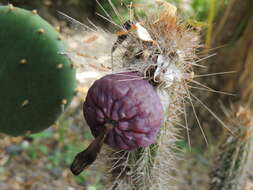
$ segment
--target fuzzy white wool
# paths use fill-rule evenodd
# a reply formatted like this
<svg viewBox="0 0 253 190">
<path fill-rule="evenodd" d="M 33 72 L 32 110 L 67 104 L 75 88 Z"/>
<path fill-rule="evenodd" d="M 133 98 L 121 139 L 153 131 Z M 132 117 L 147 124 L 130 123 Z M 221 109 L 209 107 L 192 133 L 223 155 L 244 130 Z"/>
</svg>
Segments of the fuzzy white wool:
<svg viewBox="0 0 253 190">
<path fill-rule="evenodd" d="M 168 87 L 172 85 L 172 84 L 176 82 L 180 82 L 182 80 L 183 76 L 182 72 L 180 71 L 174 63 L 169 63 L 171 62 L 162 55 L 159 55 L 157 59 L 157 66 L 158 66 L 155 72 L 154 76 L 155 80 L 157 80 L 161 82 L 164 82 L 167 88 Z"/>
<path fill-rule="evenodd" d="M 164 89 L 160 88 L 156 88 L 158 89 L 156 90 L 162 104 L 165 115 L 166 114 L 168 110 L 169 106 L 171 102 L 171 100 L 169 96 L 168 97 L 168 92 Z"/>
</svg>

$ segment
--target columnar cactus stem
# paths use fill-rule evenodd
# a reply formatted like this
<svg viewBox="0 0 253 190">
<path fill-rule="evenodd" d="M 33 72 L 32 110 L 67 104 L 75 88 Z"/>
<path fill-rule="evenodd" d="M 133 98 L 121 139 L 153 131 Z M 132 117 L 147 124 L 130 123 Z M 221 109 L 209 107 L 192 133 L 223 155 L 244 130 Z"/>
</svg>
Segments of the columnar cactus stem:
<svg viewBox="0 0 253 190">
<path fill-rule="evenodd" d="M 176 125 L 181 121 L 180 115 L 185 114 L 184 103 L 191 100 L 188 84 L 194 78 L 193 66 L 197 64 L 196 48 L 200 48 L 198 32 L 189 25 L 178 20 L 176 13 L 177 8 L 163 0 L 157 0 L 150 15 L 147 11 L 147 17 L 140 20 L 131 19 L 122 24 L 121 29 L 115 33 L 117 38 L 111 48 L 110 56 L 112 65 L 110 67 L 115 75 L 122 75 L 122 73 L 138 73 L 138 77 L 129 78 L 123 82 L 130 84 L 132 80 L 146 80 L 159 96 L 160 101 L 164 112 L 161 128 L 153 143 L 147 147 L 141 146 L 134 149 L 129 149 L 120 147 L 121 144 L 112 146 L 109 140 L 114 141 L 114 136 L 108 136 L 108 142 L 105 142 L 113 148 L 103 146 L 104 151 L 99 157 L 102 165 L 107 167 L 106 173 L 108 174 L 107 185 L 106 189 L 119 190 L 162 190 L 173 189 L 174 185 L 173 180 L 177 157 L 175 149 L 176 142 L 178 141 L 180 128 Z M 103 114 L 99 113 L 96 109 L 91 110 L 85 114 L 87 123 L 90 127 L 97 126 L 97 128 L 102 127 L 98 124 L 103 115 L 109 112 L 105 109 Z M 145 102 L 147 112 L 158 103 L 145 98 L 150 91 L 144 90 L 143 94 L 141 102 Z M 139 98 L 131 96 L 131 99 L 123 104 L 117 105 L 119 109 L 123 109 Z M 88 92 L 88 97 L 94 97 L 95 102 L 108 102 L 107 96 L 90 96 Z M 147 125 L 142 125 L 139 129 L 144 131 Z M 103 86 L 96 91 L 98 92 L 105 91 Z M 123 93 L 127 86 L 123 86 L 120 91 Z M 107 93 L 116 93 L 112 90 L 107 90 Z M 93 107 L 98 107 L 103 104 L 94 105 Z M 126 93 L 124 99 L 129 97 Z M 99 134 L 93 132 L 95 137 Z M 118 135 L 125 136 L 121 134 L 119 130 Z M 74 20 L 67 16 L 67 19 Z M 116 15 L 119 15 L 115 9 Z M 98 132 L 103 129 L 97 129 Z M 134 128 L 134 125 L 130 127 Z"/>
<path fill-rule="evenodd" d="M 164 1 L 158 1 L 158 11 L 148 16 L 144 21 L 132 21 L 128 22 L 127 27 L 123 26 L 128 32 L 119 32 L 118 40 L 114 46 L 113 53 L 115 61 L 113 67 L 115 71 L 128 70 L 137 71 L 142 74 L 144 79 L 149 80 L 156 90 L 160 97 L 165 112 L 164 121 L 157 139 L 156 143 L 148 147 L 130 151 L 122 151 L 108 150 L 106 154 L 109 158 L 106 164 L 111 174 L 111 184 L 108 184 L 108 189 L 119 190 L 154 190 L 173 189 L 174 185 L 173 172 L 175 173 L 175 168 L 177 157 L 175 149 L 175 145 L 179 137 L 178 133 L 180 129 L 176 124 L 181 122 L 180 116 L 184 111 L 184 103 L 190 99 L 187 83 L 193 79 L 193 71 L 192 67 L 197 57 L 195 53 L 197 47 L 199 47 L 198 34 L 177 21 L 176 11 L 176 7 Z"/>
<path fill-rule="evenodd" d="M 231 109 L 233 110 L 227 112 L 227 126 L 230 126 L 233 132 L 232 136 L 228 131 L 225 131 L 224 137 L 219 147 L 214 169 L 211 174 L 211 179 L 210 190 L 239 190 L 244 189 L 245 176 L 247 168 L 249 165 L 249 156 L 251 152 L 252 139 L 253 121 L 253 116 L 251 111 L 247 110 L 247 107 L 238 106 Z"/>
</svg>

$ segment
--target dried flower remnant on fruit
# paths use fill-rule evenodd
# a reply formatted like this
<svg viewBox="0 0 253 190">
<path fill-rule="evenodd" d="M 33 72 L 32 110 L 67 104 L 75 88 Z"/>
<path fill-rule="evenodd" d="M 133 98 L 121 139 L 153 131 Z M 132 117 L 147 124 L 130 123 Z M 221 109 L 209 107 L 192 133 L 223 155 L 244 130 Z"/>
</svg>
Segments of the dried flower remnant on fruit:
<svg viewBox="0 0 253 190">
<path fill-rule="evenodd" d="M 78 175 L 85 169 L 95 161 L 101 149 L 105 139 L 109 131 L 112 128 L 111 125 L 104 125 L 106 126 L 102 127 L 100 133 L 90 145 L 83 151 L 77 154 L 74 159 L 70 167 L 71 170 L 74 175 Z"/>
<path fill-rule="evenodd" d="M 92 133 L 96 138 L 86 150 L 77 155 L 71 167 L 74 174 L 77 175 L 85 168 L 95 160 L 103 143 L 104 142 L 113 148 L 119 150 L 130 150 L 151 145 L 155 142 L 157 136 L 163 121 L 163 108 L 161 104 L 160 99 L 153 86 L 147 81 L 142 79 L 142 77 L 136 73 L 132 72 L 120 73 L 107 75 L 96 81 L 89 90 L 83 108 L 85 118 L 90 128 Z M 87 159 L 80 159 L 82 157 Z"/>
</svg>

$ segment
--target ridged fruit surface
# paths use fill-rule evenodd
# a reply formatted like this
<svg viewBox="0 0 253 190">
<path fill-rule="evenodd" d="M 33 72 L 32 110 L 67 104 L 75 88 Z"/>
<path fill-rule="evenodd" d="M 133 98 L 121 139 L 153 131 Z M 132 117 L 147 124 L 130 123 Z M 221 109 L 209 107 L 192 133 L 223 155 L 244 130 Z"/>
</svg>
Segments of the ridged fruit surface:
<svg viewBox="0 0 253 190">
<path fill-rule="evenodd" d="M 120 149 L 129 150 L 141 147 L 145 147 L 155 142 L 156 137 L 158 133 L 163 120 L 163 109 L 159 97 L 151 84 L 147 81 L 141 79 L 135 72 L 126 72 L 124 73 L 107 75 L 96 81 L 94 83 L 89 90 L 84 105 L 84 116 L 94 136 L 97 137 L 100 133 L 100 132 L 106 124 L 110 124 L 114 127 L 109 132 L 105 140 L 105 143 L 116 149 Z"/>
<path fill-rule="evenodd" d="M 15 136 L 38 132 L 48 127 L 55 122 L 55 121 L 70 102 L 74 94 L 75 84 L 75 72 L 68 57 L 61 53 L 65 52 L 65 46 L 58 33 L 53 27 L 39 16 L 36 11 L 29 11 L 15 7 L 11 6 L 0 6 L 0 88 L 0 132 Z"/>
</svg>

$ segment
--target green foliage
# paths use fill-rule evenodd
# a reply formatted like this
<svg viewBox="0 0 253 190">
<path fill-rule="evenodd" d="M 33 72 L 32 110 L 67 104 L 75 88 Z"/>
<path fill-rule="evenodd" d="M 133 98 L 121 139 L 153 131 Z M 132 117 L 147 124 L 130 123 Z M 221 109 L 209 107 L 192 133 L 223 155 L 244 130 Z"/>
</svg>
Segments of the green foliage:
<svg viewBox="0 0 253 190">
<path fill-rule="evenodd" d="M 83 144 L 88 144 L 93 136 L 91 134 L 88 130 L 85 134 L 85 136 L 81 143 L 78 135 L 69 128 L 73 127 L 69 121 L 65 117 L 61 117 L 57 123 L 58 124 L 54 127 L 46 130 L 40 133 L 29 135 L 29 138 L 33 139 L 31 143 L 23 143 L 22 148 L 24 153 L 28 155 L 35 163 L 41 160 L 47 159 L 45 167 L 48 171 L 52 171 L 57 168 L 61 170 L 68 170 L 69 167 L 76 153 L 76 152 L 80 152 L 83 148 Z M 86 189 L 102 190 L 103 188 L 101 184 L 101 176 L 94 172 L 90 170 L 87 170 L 78 176 L 73 176 L 75 182 L 80 185 L 88 188 Z"/>
<path fill-rule="evenodd" d="M 210 5 L 210 1 L 204 0 L 193 0 L 191 3 L 191 7 L 193 8 L 194 12 L 195 16 L 194 14 L 195 19 L 199 21 L 203 21 L 207 20 L 208 14 L 208 10 Z"/>
<path fill-rule="evenodd" d="M 208 12 L 210 4 L 210 2 L 206 0 L 193 0 L 189 2 L 185 2 L 182 0 L 166 0 L 166 1 L 175 5 L 178 9 L 181 15 L 185 15 L 183 16 L 188 19 L 193 19 L 197 21 L 201 21 L 203 22 L 207 21 L 208 16 Z M 124 18 L 124 22 L 125 21 L 129 19 L 129 12 L 127 9 L 131 2 L 135 4 L 141 3 L 145 5 L 146 4 L 142 1 L 138 0 L 124 0 L 120 1 L 116 0 L 112 0 L 113 5 L 117 8 L 120 13 L 121 17 Z M 114 12 L 111 6 L 108 1 L 109 0 L 105 0 L 101 1 L 101 3 L 102 7 L 103 5 L 104 11 L 101 7 L 97 6 L 97 12 L 105 16 L 106 16 L 104 10 L 109 14 L 116 23 L 120 24 L 121 22 L 120 20 Z M 144 17 L 146 16 L 145 12 L 141 9 L 136 9 L 135 11 L 135 15 L 137 15 L 140 17 Z M 222 1 L 221 4 L 226 4 L 225 0 Z M 147 2 L 147 6 L 148 4 L 150 2 Z"/>
<path fill-rule="evenodd" d="M 1 88 L 0 99 L 0 132 L 15 136 L 38 132 L 52 125 L 66 107 L 70 102 L 74 94 L 75 84 L 75 72 L 68 57 L 62 54 L 66 51 L 65 46 L 59 35 L 54 28 L 34 12 L 30 12 L 16 7 L 8 6 L 0 6 L 0 21 L 2 30 L 0 30 L 0 50 L 1 54 L 0 63 L 0 84 Z"/>
<path fill-rule="evenodd" d="M 109 0 L 103 0 L 99 3 L 101 3 L 101 6 L 98 5 L 97 8 L 97 12 L 102 15 L 105 16 L 106 16 L 105 10 L 111 16 L 115 23 L 122 24 L 122 22 L 119 17 L 115 14 L 112 7 L 108 1 Z M 124 20 L 123 22 L 129 19 L 128 10 L 127 11 L 128 4 L 129 6 L 131 2 L 134 3 L 138 2 L 138 0 L 111 0 L 111 1 L 116 8 L 117 8 L 120 13 L 120 16 L 125 19 Z M 102 6 L 103 8 L 100 7 Z"/>
<path fill-rule="evenodd" d="M 232 40 L 231 38 L 231 43 L 235 43 L 242 35 L 246 28 L 248 23 L 249 23 L 249 21 L 253 14 L 253 11 L 251 14 L 246 16 L 241 22 L 238 26 L 236 30 L 235 32 L 234 30 L 234 34 Z"/>
<path fill-rule="evenodd" d="M 180 13 L 181 16 L 182 14 L 185 18 L 189 19 L 193 19 L 197 21 L 206 21 L 208 17 L 208 12 L 210 4 L 210 1 L 208 0 L 193 0 L 189 1 L 177 0 L 166 0 L 166 1 L 175 5 L 178 9 Z"/>
</svg>

